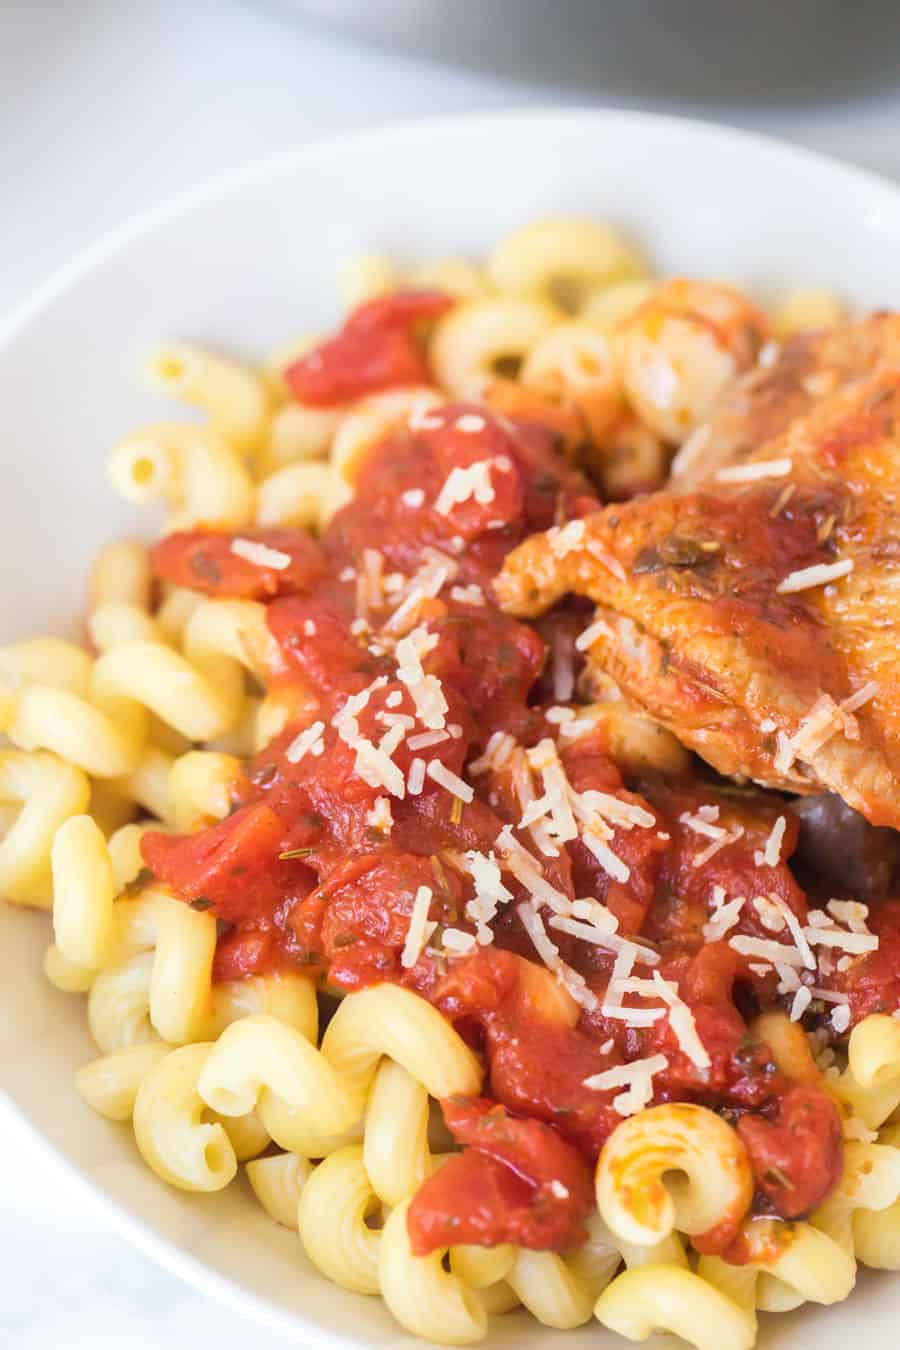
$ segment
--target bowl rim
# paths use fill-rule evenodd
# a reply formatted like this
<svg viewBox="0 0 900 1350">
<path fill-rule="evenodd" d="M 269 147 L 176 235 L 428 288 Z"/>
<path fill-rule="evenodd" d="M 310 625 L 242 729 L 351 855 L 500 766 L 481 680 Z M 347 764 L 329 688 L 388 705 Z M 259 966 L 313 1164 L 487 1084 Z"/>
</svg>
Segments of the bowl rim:
<svg viewBox="0 0 900 1350">
<path fill-rule="evenodd" d="M 121 251 L 135 239 L 215 198 L 303 161 L 320 160 L 349 149 L 362 149 L 375 144 L 389 149 L 391 142 L 439 138 L 480 125 L 527 128 L 529 123 L 573 123 L 593 120 L 609 129 L 617 122 L 686 135 L 713 145 L 735 145 L 781 162 L 840 176 L 848 189 L 865 189 L 900 199 L 900 184 L 886 174 L 847 162 L 839 156 L 812 149 L 774 135 L 707 118 L 586 104 L 572 104 L 390 118 L 362 129 L 343 131 L 270 153 L 209 177 L 196 184 L 128 217 L 104 232 L 57 267 L 9 311 L 0 314 L 0 352 L 10 345 L 33 318 L 98 264 Z"/>
<path fill-rule="evenodd" d="M 875 193 L 900 203 L 900 185 L 888 176 L 767 134 L 704 118 L 583 104 L 557 106 L 537 104 L 533 107 L 392 118 L 362 129 L 345 131 L 272 152 L 212 176 L 158 204 L 135 213 L 102 234 L 57 268 L 22 300 L 0 317 L 0 359 L 34 320 L 99 265 L 127 248 L 132 242 L 187 213 L 267 176 L 351 150 L 388 149 L 395 143 L 435 142 L 482 126 L 526 132 L 532 125 L 593 123 L 608 136 L 620 125 L 660 131 L 694 140 L 696 144 L 749 151 L 772 162 L 827 174 L 848 191 Z M 295 1340 L 308 1331 L 323 1350 L 362 1350 L 369 1342 L 334 1331 L 300 1311 L 291 1311 L 269 1301 L 265 1295 L 236 1282 L 181 1245 L 160 1234 L 148 1220 L 132 1212 L 54 1144 L 0 1085 L 0 1124 L 5 1119 L 30 1138 L 47 1162 L 69 1177 L 94 1210 L 119 1234 L 162 1269 L 209 1297 Z"/>
</svg>

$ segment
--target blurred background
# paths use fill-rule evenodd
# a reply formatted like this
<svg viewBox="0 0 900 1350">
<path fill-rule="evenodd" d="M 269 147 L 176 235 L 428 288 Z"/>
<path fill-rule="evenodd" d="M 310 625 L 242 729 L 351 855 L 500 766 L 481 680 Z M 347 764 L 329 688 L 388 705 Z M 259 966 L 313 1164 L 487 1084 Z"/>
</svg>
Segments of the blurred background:
<svg viewBox="0 0 900 1350">
<path fill-rule="evenodd" d="M 283 0 L 0 0 L 0 319 L 53 270 L 107 229 L 203 180 L 279 149 L 391 118 L 545 104 L 592 103 L 684 113 L 767 131 L 900 178 L 900 4 L 889 0 Z M 3 1110 L 0 1100 L 0 1342 L 1 1350 L 205 1350 L 245 1350 L 248 1342 L 276 1348 L 289 1343 L 198 1295 L 124 1245 L 61 1171 L 46 1162 Z"/>
<path fill-rule="evenodd" d="M 58 0 L 0 0 L 0 313 L 24 297 L 46 274 L 109 226 L 210 176 L 302 141 L 396 117 L 540 104 L 597 103 L 676 111 L 772 132 L 900 176 L 900 7 L 895 0 L 445 0 Z"/>
</svg>

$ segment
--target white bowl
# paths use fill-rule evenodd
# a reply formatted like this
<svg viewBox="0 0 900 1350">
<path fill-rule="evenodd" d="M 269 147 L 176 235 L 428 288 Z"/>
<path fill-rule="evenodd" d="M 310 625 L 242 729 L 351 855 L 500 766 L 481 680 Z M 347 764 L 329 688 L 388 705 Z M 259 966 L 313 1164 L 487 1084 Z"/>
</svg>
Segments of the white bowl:
<svg viewBox="0 0 900 1350">
<path fill-rule="evenodd" d="M 144 356 L 160 339 L 184 339 L 253 357 L 298 332 L 329 326 L 338 315 L 333 277 L 339 261 L 356 250 L 384 249 L 410 259 L 480 252 L 510 228 L 535 216 L 576 212 L 614 221 L 639 239 L 661 269 L 740 280 L 757 293 L 805 284 L 830 286 L 858 306 L 900 305 L 900 191 L 889 183 L 801 151 L 727 129 L 632 113 L 574 111 L 477 116 L 396 126 L 321 144 L 273 159 L 143 218 L 100 244 L 45 286 L 0 336 L 3 491 L 0 495 L 0 639 L 78 626 L 87 561 L 103 540 L 135 523 L 112 496 L 102 471 L 106 451 L 124 431 L 165 411 L 142 391 L 135 375 Z M 46 916 L 0 905 L 0 1081 L 24 1117 L 100 1196 L 111 1221 L 155 1259 L 212 1293 L 328 1346 L 412 1346 L 378 1301 L 340 1291 L 313 1273 L 294 1235 L 270 1223 L 241 1182 L 215 1197 L 194 1198 L 167 1188 L 139 1162 L 130 1129 L 97 1118 L 73 1093 L 72 1070 L 93 1055 L 80 1002 L 46 986 L 39 970 L 49 928 Z M 869 1347 L 891 1344 L 900 1312 L 900 1279 L 869 1278 L 848 1304 L 766 1320 L 762 1344 L 838 1350 L 864 1322 Z M 495 1322 L 494 1342 L 531 1349 L 565 1344 L 574 1350 L 614 1343 L 597 1325 L 563 1337 L 516 1315 Z"/>
</svg>

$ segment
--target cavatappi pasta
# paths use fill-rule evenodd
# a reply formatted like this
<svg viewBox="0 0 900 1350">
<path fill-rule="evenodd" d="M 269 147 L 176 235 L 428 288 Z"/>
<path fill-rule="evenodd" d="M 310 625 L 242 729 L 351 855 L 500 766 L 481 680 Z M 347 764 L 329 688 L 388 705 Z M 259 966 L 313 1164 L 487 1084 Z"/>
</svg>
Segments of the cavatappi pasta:
<svg viewBox="0 0 900 1350">
<path fill-rule="evenodd" d="M 382 1299 L 404 1329 L 445 1345 L 483 1340 L 494 1318 L 521 1308 L 547 1328 L 600 1324 L 632 1341 L 666 1330 L 702 1350 L 750 1350 L 758 1314 L 846 1298 L 862 1264 L 900 1270 L 900 1030 L 884 976 L 881 1005 L 852 998 L 848 971 L 898 957 L 864 905 L 839 897 L 813 913 L 788 864 L 798 831 L 785 798 L 711 780 L 667 728 L 630 705 L 627 691 L 582 660 L 606 620 L 563 601 L 538 630 L 499 611 L 490 584 L 509 549 L 535 530 L 555 527 L 559 557 L 576 548 L 596 501 L 654 489 L 733 379 L 766 355 L 762 312 L 735 288 L 703 280 L 655 279 L 634 246 L 609 225 L 564 218 L 532 223 L 501 241 L 482 265 L 451 258 L 405 271 L 377 255 L 351 261 L 340 278 L 350 317 L 336 338 L 298 336 L 254 367 L 184 345 L 164 346 L 148 362 L 150 382 L 203 417 L 141 426 L 109 451 L 108 481 L 124 500 L 166 509 L 162 539 L 107 544 L 90 573 L 85 647 L 47 636 L 0 648 L 0 894 L 51 913 L 44 973 L 60 990 L 81 995 L 99 1056 L 76 1069 L 77 1094 L 101 1116 L 132 1128 L 142 1159 L 172 1187 L 216 1192 L 244 1169 L 257 1201 L 335 1285 Z M 834 296 L 794 290 L 772 312 L 774 338 L 842 321 Z"/>
</svg>

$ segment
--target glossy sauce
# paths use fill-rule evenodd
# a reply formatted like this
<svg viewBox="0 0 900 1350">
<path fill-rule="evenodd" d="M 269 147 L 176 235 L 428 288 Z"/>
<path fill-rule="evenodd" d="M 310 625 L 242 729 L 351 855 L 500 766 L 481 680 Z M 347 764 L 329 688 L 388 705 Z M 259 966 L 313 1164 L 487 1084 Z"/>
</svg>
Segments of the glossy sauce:
<svg viewBox="0 0 900 1350">
<path fill-rule="evenodd" d="M 653 1079 L 653 1102 L 694 1101 L 714 1107 L 735 1125 L 750 1154 L 757 1186 L 756 1210 L 793 1218 L 812 1210 L 841 1175 L 841 1131 L 836 1109 L 822 1089 L 788 1080 L 746 1026 L 754 1009 L 790 1004 L 778 994 L 776 974 L 758 975 L 727 943 L 703 939 L 715 885 L 729 897 L 775 895 L 803 922 L 807 903 L 787 864 L 798 831 L 784 803 L 773 795 L 700 781 L 624 781 L 598 732 L 559 748 L 572 787 L 609 793 L 652 814 L 655 826 L 615 830 L 608 845 L 630 870 L 627 881 L 613 880 L 579 838 L 541 861 L 545 877 L 569 898 L 595 896 L 617 916 L 620 935 L 639 936 L 659 954 L 658 972 L 676 982 L 712 1063 L 698 1071 L 664 1018 L 638 1029 L 600 1010 L 614 958 L 600 948 L 548 927 L 561 955 L 598 996 L 598 1008 L 588 1012 L 534 984 L 536 954 L 516 912 L 527 891 L 504 870 L 503 880 L 514 896 L 492 923 L 493 942 L 459 958 L 439 952 L 443 927 L 475 931 L 464 910 L 474 885 L 458 858 L 466 849 L 490 853 L 504 824 L 516 825 L 522 812 L 509 766 L 472 776 L 466 768 L 498 730 L 527 747 L 559 731 L 549 719 L 548 646 L 563 647 L 576 675 L 581 660 L 571 643 L 590 615 L 567 601 L 537 629 L 502 614 L 492 602 L 491 583 L 507 552 L 531 532 L 587 514 L 598 505 L 587 482 L 559 456 L 546 427 L 498 418 L 483 408 L 450 405 L 374 448 L 360 468 L 354 501 L 337 514 L 318 544 L 299 531 L 254 531 L 249 536 L 290 555 L 289 568 L 262 569 L 230 553 L 230 537 L 199 531 L 165 538 L 153 553 L 158 576 L 207 593 L 262 599 L 281 656 L 269 687 L 289 693 L 304 710 L 302 726 L 321 719 L 323 750 L 292 763 L 286 753 L 300 727 L 292 724 L 247 766 L 228 818 L 196 836 L 146 835 L 142 846 L 148 867 L 188 902 L 212 910 L 221 923 L 214 974 L 220 981 L 278 969 L 303 970 L 343 992 L 386 980 L 401 982 L 434 1002 L 486 1059 L 485 1100 L 444 1103 L 446 1122 L 464 1148 L 423 1187 L 411 1211 L 410 1230 L 417 1251 L 461 1241 L 568 1249 L 579 1241 L 591 1201 L 589 1164 L 621 1117 L 612 1105 L 616 1092 L 588 1089 L 583 1080 L 614 1065 L 662 1052 L 669 1066 Z M 394 605 L 372 604 L 360 582 L 373 551 L 395 591 L 424 565 L 448 566 L 454 575 L 419 607 L 415 622 L 438 639 L 423 668 L 441 681 L 450 736 L 418 752 L 403 741 L 391 757 L 405 780 L 417 755 L 468 779 L 476 794 L 465 804 L 427 776 L 420 794 L 389 798 L 393 824 L 387 833 L 372 822 L 376 799 L 390 795 L 354 772 L 355 754 L 330 723 L 349 698 L 384 677 L 357 715 L 360 733 L 377 743 L 392 715 L 415 717 L 415 704 L 381 631 Z M 350 322 L 316 362 L 296 365 L 287 378 L 308 401 L 330 402 L 382 385 L 392 361 L 362 374 Z M 886 1000 L 896 1007 L 900 918 L 883 919 L 887 944 L 844 979 L 855 1017 Z M 439 313 L 438 301 L 418 298 L 391 317 L 383 307 L 369 318 L 408 379 L 412 321 Z M 493 497 L 435 509 L 450 472 L 489 462 Z M 430 887 L 435 936 L 411 968 L 401 963 L 414 897 L 421 886 Z M 693 862 L 711 842 L 682 819 L 717 807 L 716 826 L 741 834 L 698 867 Z M 755 862 L 779 814 L 788 819 L 781 860 L 772 867 Z M 729 936 L 773 937 L 749 902 Z M 703 1250 L 726 1250 L 731 1234 L 695 1239 Z M 526 830 L 516 836 L 537 854 Z"/>
</svg>

